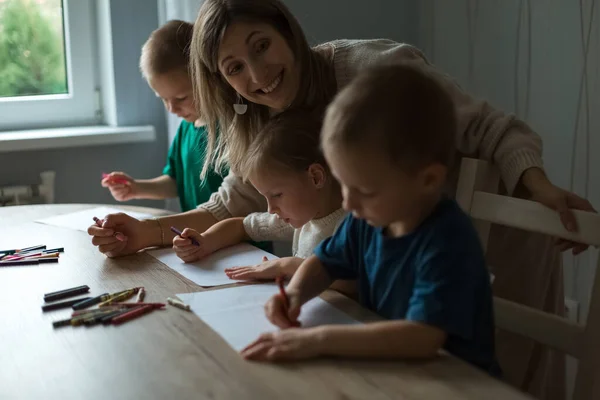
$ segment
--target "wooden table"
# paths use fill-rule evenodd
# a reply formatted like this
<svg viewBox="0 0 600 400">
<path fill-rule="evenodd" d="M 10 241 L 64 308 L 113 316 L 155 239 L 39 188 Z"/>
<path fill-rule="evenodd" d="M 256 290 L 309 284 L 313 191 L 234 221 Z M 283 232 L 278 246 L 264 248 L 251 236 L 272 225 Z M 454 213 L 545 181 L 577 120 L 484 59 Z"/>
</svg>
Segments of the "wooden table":
<svg viewBox="0 0 600 400">
<path fill-rule="evenodd" d="M 323 359 L 289 364 L 264 364 L 245 361 L 194 314 L 171 308 L 153 313 L 121 326 L 71 327 L 52 329 L 51 321 L 68 317 L 69 309 L 41 313 L 43 293 L 84 284 L 90 285 L 92 296 L 136 286 L 146 286 L 148 302 L 161 301 L 178 293 L 204 290 L 145 253 L 111 260 L 99 253 L 86 233 L 35 223 L 39 218 L 91 208 L 96 205 L 42 205 L 0 208 L 0 249 L 42 243 L 52 247 L 66 247 L 58 264 L 0 268 L 0 399 L 7 399 L 226 399 L 395 399 L 494 400 L 524 399 L 528 397 L 453 357 L 443 356 L 428 362 L 401 362 Z M 326 299 L 355 317 L 368 318 L 368 312 L 344 297 L 330 293 Z M 135 207 L 123 207 L 160 216 L 164 211 Z"/>
</svg>

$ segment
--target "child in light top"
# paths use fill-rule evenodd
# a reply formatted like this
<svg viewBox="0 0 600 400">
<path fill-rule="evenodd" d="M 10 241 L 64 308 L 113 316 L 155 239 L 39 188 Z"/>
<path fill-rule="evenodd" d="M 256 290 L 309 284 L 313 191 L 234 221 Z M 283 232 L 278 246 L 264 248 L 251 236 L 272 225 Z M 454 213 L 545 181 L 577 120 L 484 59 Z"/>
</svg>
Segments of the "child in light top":
<svg viewBox="0 0 600 400">
<path fill-rule="evenodd" d="M 184 230 L 182 237 L 175 237 L 173 245 L 179 257 L 186 262 L 195 261 L 219 249 L 248 240 L 260 241 L 283 240 L 292 242 L 293 256 L 265 262 L 257 266 L 227 269 L 226 274 L 233 279 L 269 279 L 282 275 L 291 276 L 303 260 L 311 255 L 315 247 L 324 239 L 331 236 L 346 214 L 341 207 L 342 198 L 339 186 L 332 176 L 319 147 L 320 119 L 306 112 L 294 111 L 280 114 L 272 118 L 269 122 L 253 140 L 239 174 L 248 181 L 267 199 L 269 213 L 253 213 L 244 218 L 232 218 L 219 222 L 201 234 L 191 229 Z M 188 238 L 195 238 L 201 245 L 195 247 Z"/>
<path fill-rule="evenodd" d="M 287 287 L 288 306 L 280 294 L 273 296 L 265 307 L 267 317 L 277 326 L 290 329 L 264 334 L 241 352 L 247 359 L 272 360 L 314 357 L 321 355 L 380 358 L 431 358 L 443 349 L 493 375 L 499 374 L 494 351 L 494 323 L 490 283 L 479 238 L 469 218 L 454 201 L 442 195 L 446 174 L 454 153 L 454 139 L 457 126 L 454 107 L 448 94 L 431 77 L 411 66 L 398 65 L 377 67 L 362 74 L 341 91 L 328 109 L 321 138 L 324 152 L 333 174 L 341 184 L 345 209 L 352 212 L 332 237 L 325 240 L 299 268 Z M 328 287 L 334 279 L 358 279 L 358 298 L 362 305 L 383 317 L 385 321 L 361 325 L 327 326 L 294 330 L 302 305 Z"/>
<path fill-rule="evenodd" d="M 161 98 L 167 110 L 183 119 L 169 150 L 167 162 L 162 175 L 151 179 L 135 179 L 122 172 L 112 172 L 102 180 L 102 186 L 107 187 L 116 201 L 125 201 L 135 199 L 162 199 L 178 197 L 182 211 L 188 211 L 207 201 L 212 193 L 217 191 L 223 179 L 222 175 L 211 169 L 202 181 L 200 175 L 204 161 L 207 143 L 207 132 L 193 99 L 193 89 L 188 70 L 189 50 L 194 25 L 184 21 L 172 20 L 153 32 L 143 46 L 140 61 L 140 71 L 157 96 Z"/>
</svg>

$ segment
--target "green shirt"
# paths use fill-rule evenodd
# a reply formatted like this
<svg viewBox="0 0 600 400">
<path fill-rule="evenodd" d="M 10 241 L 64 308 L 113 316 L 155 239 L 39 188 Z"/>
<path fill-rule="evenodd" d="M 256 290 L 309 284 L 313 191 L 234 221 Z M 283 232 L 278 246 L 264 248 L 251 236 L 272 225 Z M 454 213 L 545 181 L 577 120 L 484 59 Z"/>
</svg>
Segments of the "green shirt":
<svg viewBox="0 0 600 400">
<path fill-rule="evenodd" d="M 192 123 L 183 120 L 180 125 L 169 151 L 167 163 L 163 170 L 163 174 L 167 175 L 176 181 L 177 190 L 182 212 L 188 211 L 209 200 L 210 195 L 219 188 L 226 173 L 220 175 L 211 169 L 204 180 L 199 179 L 205 157 L 207 144 L 207 132 L 205 126 L 197 127 Z"/>
</svg>

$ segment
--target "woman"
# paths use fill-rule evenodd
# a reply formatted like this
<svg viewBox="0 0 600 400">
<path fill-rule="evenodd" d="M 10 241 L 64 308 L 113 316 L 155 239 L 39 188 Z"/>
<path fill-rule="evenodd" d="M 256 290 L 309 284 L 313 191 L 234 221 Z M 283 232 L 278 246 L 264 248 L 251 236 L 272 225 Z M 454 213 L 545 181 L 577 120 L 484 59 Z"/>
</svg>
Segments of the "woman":
<svg viewBox="0 0 600 400">
<path fill-rule="evenodd" d="M 463 155 L 490 160 L 499 167 L 504 186 L 509 194 L 526 196 L 558 211 L 565 226 L 571 230 L 577 230 L 571 208 L 593 210 L 589 202 L 551 184 L 542 169 L 541 140 L 526 124 L 493 108 L 485 102 L 476 100 L 465 93 L 448 77 L 435 69 L 416 48 L 386 40 L 335 41 L 310 49 L 297 21 L 279 0 L 205 0 L 196 21 L 190 57 L 195 93 L 209 127 L 208 151 L 204 171 L 212 164 L 221 165 L 228 162 L 234 172 L 259 129 L 271 115 L 288 108 L 323 108 L 336 92 L 345 85 L 361 70 L 376 63 L 407 62 L 416 65 L 442 83 L 454 99 L 458 115 L 459 133 L 456 139 L 457 151 Z M 585 250 L 586 246 L 572 243 L 561 243 L 559 248 L 552 248 L 551 238 L 495 227 L 491 233 L 488 254 L 496 276 L 495 293 L 549 311 L 560 311 L 557 302 L 562 297 L 559 250 L 573 248 L 574 254 Z M 202 232 L 217 221 L 233 216 L 240 217 L 253 212 L 266 210 L 266 203 L 256 190 L 231 173 L 211 199 L 196 210 L 155 220 L 139 221 L 122 214 L 108 215 L 102 228 L 92 226 L 88 230 L 99 250 L 111 257 L 132 253 L 144 247 L 170 244 L 173 236 L 167 228 L 172 225 L 190 227 Z M 540 359 L 547 355 L 527 341 L 522 347 L 510 346 L 499 351 L 499 355 L 507 355 L 511 365 L 504 364 L 506 375 L 510 381 L 537 394 L 543 393 L 533 387 L 547 371 L 540 368 Z M 521 246 L 526 239 L 528 252 L 514 252 L 515 246 Z M 115 232 L 124 233 L 124 241 L 116 240 Z M 527 281 L 521 291 L 514 283 Z M 547 381 L 555 382 L 563 378 L 559 375 Z M 549 255 L 547 260 L 540 258 L 542 254 Z M 217 123 L 221 133 L 216 135 Z M 522 369 L 513 368 L 513 363 Z"/>
</svg>

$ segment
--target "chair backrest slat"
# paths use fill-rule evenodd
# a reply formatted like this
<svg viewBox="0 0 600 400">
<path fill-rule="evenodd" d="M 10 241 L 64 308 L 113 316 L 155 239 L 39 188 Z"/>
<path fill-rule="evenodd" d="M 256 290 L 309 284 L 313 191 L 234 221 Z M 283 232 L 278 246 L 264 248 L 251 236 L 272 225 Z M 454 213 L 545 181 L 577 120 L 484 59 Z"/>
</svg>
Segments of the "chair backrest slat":
<svg viewBox="0 0 600 400">
<path fill-rule="evenodd" d="M 574 233 L 567 231 L 562 224 L 558 213 L 536 202 L 504 196 L 497 194 L 498 182 L 498 175 L 494 168 L 485 161 L 465 158 L 462 162 L 456 195 L 457 202 L 471 217 L 482 241 L 482 244 L 486 250 L 491 224 L 493 223 L 549 235 L 600 247 L 600 215 L 595 213 L 573 210 L 578 226 L 578 232 Z M 494 298 L 494 308 L 497 327 L 526 337 L 580 359 L 574 393 L 574 400 L 600 399 L 600 272 L 600 258 L 593 282 L 588 318 L 585 325 L 574 323 L 564 318 L 544 312 L 500 298 Z"/>
</svg>

